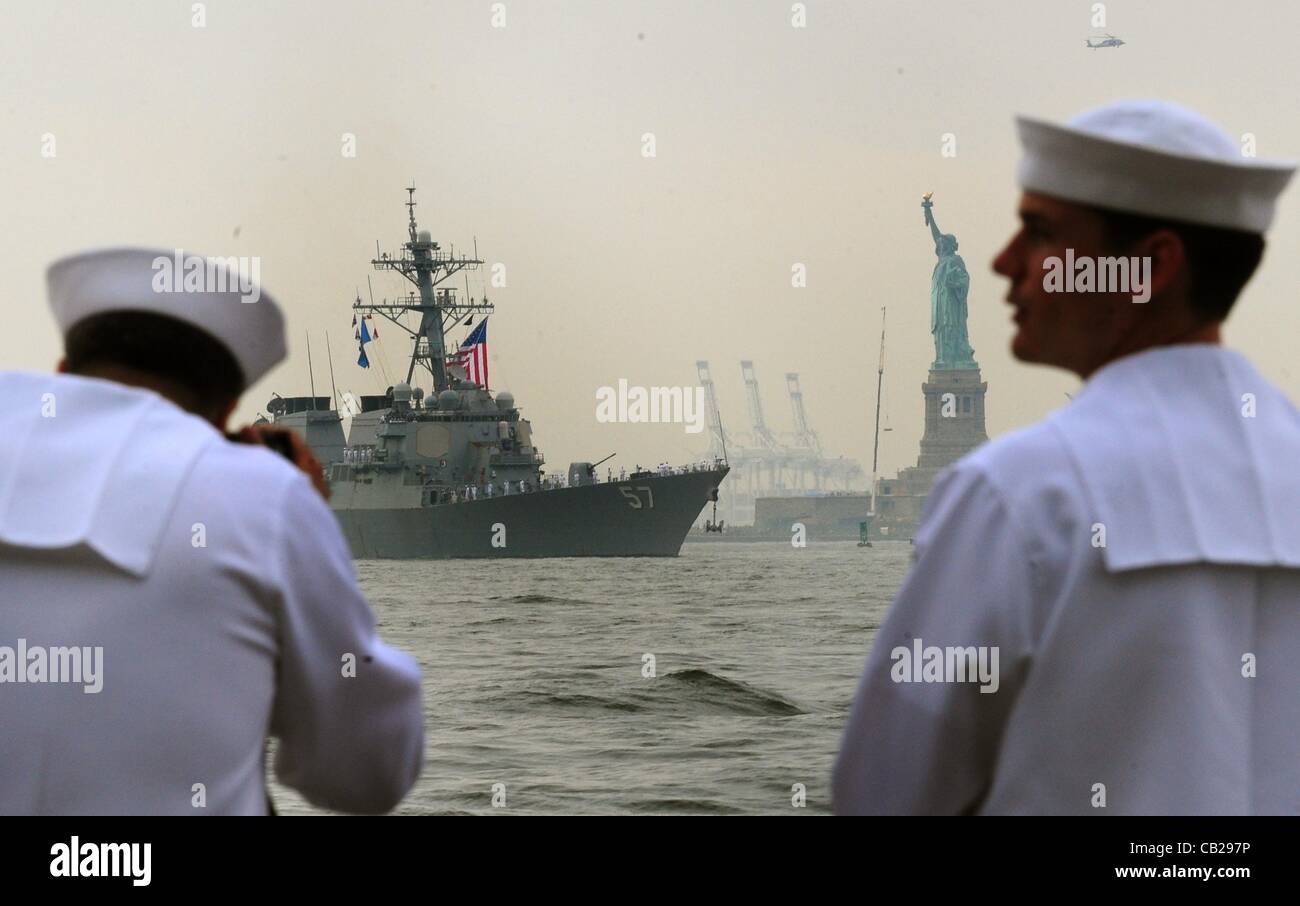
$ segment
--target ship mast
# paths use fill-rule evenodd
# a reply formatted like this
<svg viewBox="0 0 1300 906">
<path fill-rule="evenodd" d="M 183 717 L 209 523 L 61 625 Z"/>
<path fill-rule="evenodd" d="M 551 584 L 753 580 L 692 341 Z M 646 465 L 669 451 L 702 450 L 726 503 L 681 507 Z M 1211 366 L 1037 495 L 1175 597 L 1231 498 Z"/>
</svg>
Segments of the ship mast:
<svg viewBox="0 0 1300 906">
<path fill-rule="evenodd" d="M 418 230 L 415 216 L 414 185 L 408 187 L 408 238 L 399 257 L 383 253 L 370 261 L 375 269 L 397 271 L 417 289 L 396 300 L 364 303 L 358 298 L 352 307 L 363 314 L 378 313 L 409 334 L 413 344 L 406 382 L 410 384 L 418 364 L 426 369 L 432 378 L 434 394 L 450 388 L 446 366 L 446 333 L 469 313 L 491 314 L 495 307 L 485 297 L 478 302 L 458 297 L 455 288 L 440 288 L 440 284 L 463 270 L 473 270 L 484 264 L 483 260 L 443 251 L 427 231 Z M 407 312 L 420 312 L 419 329 L 413 329 L 398 319 Z"/>
<path fill-rule="evenodd" d="M 885 319 L 886 309 L 882 305 L 882 328 L 878 366 L 878 381 L 875 420 L 875 428 L 871 492 L 870 515 L 874 516 L 876 512 L 876 493 L 880 423 L 881 397 L 883 382 L 883 363 L 885 348 Z"/>
</svg>

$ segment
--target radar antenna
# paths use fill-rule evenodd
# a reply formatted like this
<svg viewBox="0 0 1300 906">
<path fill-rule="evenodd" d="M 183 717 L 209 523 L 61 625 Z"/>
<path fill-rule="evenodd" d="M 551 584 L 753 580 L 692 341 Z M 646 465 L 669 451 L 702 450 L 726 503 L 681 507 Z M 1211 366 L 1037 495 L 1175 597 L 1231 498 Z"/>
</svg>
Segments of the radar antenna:
<svg viewBox="0 0 1300 906">
<path fill-rule="evenodd" d="M 485 300 L 462 299 L 454 288 L 439 285 L 461 271 L 477 269 L 485 263 L 480 259 L 445 251 L 427 233 L 419 231 L 415 215 L 415 185 L 406 188 L 408 195 L 408 239 L 399 255 L 377 252 L 371 263 L 375 269 L 397 271 L 412 284 L 416 290 L 396 299 L 365 303 L 359 299 L 352 305 L 355 312 L 379 314 L 409 334 L 413 344 L 406 382 L 412 382 L 417 365 L 427 370 L 433 379 L 434 394 L 450 388 L 447 370 L 446 333 L 469 313 L 491 314 L 495 307 Z M 419 328 L 413 329 L 399 319 L 408 312 L 418 312 L 420 316 Z"/>
</svg>

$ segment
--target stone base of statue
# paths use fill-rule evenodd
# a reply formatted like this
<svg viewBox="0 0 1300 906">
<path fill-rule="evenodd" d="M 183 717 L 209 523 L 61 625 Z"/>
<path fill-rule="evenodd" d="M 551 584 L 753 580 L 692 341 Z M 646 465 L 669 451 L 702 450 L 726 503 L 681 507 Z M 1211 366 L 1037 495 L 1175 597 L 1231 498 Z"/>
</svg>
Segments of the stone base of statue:
<svg viewBox="0 0 1300 906">
<path fill-rule="evenodd" d="M 880 478 L 877 488 L 876 519 L 872 527 L 872 537 L 905 539 L 913 536 L 937 473 L 988 439 L 985 422 L 985 399 L 987 387 L 977 367 L 960 369 L 930 369 L 928 380 L 922 386 L 925 409 L 925 428 L 916 467 L 903 468 L 894 479 Z"/>
<path fill-rule="evenodd" d="M 972 369 L 930 370 L 928 380 L 922 387 L 925 403 L 925 430 L 921 443 L 917 468 L 940 470 L 963 456 L 988 439 L 985 422 L 985 398 L 987 387 L 978 368 Z"/>
</svg>

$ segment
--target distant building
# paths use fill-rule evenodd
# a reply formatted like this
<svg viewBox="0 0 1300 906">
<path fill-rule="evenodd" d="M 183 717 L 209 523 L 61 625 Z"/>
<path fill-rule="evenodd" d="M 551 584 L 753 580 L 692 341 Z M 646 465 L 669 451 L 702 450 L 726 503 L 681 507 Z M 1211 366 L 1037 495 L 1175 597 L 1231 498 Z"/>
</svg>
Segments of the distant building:
<svg viewBox="0 0 1300 906">
<path fill-rule="evenodd" d="M 804 524 L 810 540 L 825 540 L 831 538 L 858 538 L 860 522 L 869 521 L 870 495 L 862 493 L 845 493 L 814 497 L 760 497 L 755 500 L 754 533 L 790 538 L 795 523 Z"/>
</svg>

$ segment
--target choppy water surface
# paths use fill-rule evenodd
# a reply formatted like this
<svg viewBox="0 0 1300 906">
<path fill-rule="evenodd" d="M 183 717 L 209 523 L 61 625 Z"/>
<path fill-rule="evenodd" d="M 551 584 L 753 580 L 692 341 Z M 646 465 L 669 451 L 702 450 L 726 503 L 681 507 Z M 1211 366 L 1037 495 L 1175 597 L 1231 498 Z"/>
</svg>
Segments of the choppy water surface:
<svg viewBox="0 0 1300 906">
<path fill-rule="evenodd" d="M 892 542 L 861 550 L 854 542 L 814 543 L 801 550 L 784 543 L 687 543 L 677 559 L 569 559 L 486 561 L 368 561 L 358 564 L 362 584 L 376 610 L 385 640 L 416 655 L 424 672 L 427 731 L 426 765 L 400 813 L 493 813 L 492 785 L 505 784 L 506 813 L 792 814 L 792 785 L 802 782 L 808 793 L 805 814 L 829 812 L 829 772 L 871 637 L 908 566 L 911 546 Z M 314 811 L 291 792 L 277 787 L 273 793 L 282 814 Z M 654 654 L 656 677 L 642 677 L 645 654 Z"/>
</svg>

